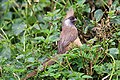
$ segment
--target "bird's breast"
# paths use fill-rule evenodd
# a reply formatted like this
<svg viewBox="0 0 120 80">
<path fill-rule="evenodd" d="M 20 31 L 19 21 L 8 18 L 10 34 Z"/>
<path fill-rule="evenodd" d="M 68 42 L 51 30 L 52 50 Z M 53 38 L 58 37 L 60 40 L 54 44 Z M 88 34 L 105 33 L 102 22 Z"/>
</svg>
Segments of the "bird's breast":
<svg viewBox="0 0 120 80">
<path fill-rule="evenodd" d="M 82 46 L 82 44 L 78 36 L 73 43 L 72 41 L 66 48 L 66 51 L 73 49 L 73 48 Z"/>
</svg>

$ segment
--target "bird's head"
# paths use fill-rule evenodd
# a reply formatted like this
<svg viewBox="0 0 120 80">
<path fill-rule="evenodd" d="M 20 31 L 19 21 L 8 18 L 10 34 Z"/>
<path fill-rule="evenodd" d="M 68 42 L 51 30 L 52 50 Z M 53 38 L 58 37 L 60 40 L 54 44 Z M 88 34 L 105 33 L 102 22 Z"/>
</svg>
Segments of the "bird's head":
<svg viewBox="0 0 120 80">
<path fill-rule="evenodd" d="M 75 21 L 77 20 L 74 15 L 74 12 L 72 8 L 71 7 L 69 11 L 67 11 L 67 15 L 66 15 L 64 20 L 64 24 L 68 26 L 70 25 L 74 25 Z"/>
</svg>

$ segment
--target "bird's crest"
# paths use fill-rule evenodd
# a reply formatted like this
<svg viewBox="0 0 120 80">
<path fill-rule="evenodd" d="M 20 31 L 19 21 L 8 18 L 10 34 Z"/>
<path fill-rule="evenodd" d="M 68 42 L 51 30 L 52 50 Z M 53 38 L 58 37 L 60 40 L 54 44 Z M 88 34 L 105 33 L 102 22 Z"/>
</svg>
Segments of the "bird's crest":
<svg viewBox="0 0 120 80">
<path fill-rule="evenodd" d="M 66 17 L 65 15 L 65 19 L 70 18 L 68 17 L 74 16 L 74 12 L 73 8 L 70 8 L 67 12 Z"/>
</svg>

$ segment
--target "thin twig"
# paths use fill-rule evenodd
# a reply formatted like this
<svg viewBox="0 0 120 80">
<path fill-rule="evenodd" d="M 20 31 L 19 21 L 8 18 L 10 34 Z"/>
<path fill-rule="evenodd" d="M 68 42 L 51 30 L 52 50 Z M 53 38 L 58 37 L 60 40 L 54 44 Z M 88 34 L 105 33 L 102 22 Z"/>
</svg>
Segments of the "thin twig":
<svg viewBox="0 0 120 80">
<path fill-rule="evenodd" d="M 70 66 L 71 71 L 73 71 L 72 67 L 71 67 L 69 62 L 66 56 L 66 61 L 67 61 L 69 68 Z"/>
<path fill-rule="evenodd" d="M 111 75 L 108 75 L 104 77 L 103 76 L 102 80 L 108 79 L 107 78 Z"/>
</svg>

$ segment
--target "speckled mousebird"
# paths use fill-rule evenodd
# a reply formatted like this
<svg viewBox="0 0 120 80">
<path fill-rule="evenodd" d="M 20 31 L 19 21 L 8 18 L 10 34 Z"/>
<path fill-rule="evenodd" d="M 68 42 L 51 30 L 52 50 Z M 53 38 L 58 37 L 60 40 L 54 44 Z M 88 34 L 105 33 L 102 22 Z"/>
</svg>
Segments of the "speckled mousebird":
<svg viewBox="0 0 120 80">
<path fill-rule="evenodd" d="M 65 18 L 62 23 L 62 30 L 60 36 L 60 40 L 58 42 L 58 53 L 60 54 L 67 53 L 65 52 L 71 49 L 76 46 L 82 46 L 82 44 L 78 36 L 78 31 L 74 24 L 77 19 L 75 18 L 73 9 L 71 7 L 69 11 L 67 11 L 67 16 L 66 14 Z"/>
<path fill-rule="evenodd" d="M 67 52 L 67 51 L 75 47 L 83 46 L 82 45 L 82 44 L 78 36 L 78 31 L 74 24 L 76 20 L 75 15 L 74 17 L 74 12 L 72 8 L 70 8 L 68 12 L 67 10 L 67 13 L 62 23 L 62 30 L 60 34 L 60 40 L 58 42 L 58 54 L 62 54 L 68 53 Z M 59 56 L 60 55 L 56 55 L 58 56 L 55 56 L 51 59 L 49 59 L 43 63 L 43 67 L 45 67 L 43 69 L 47 66 L 51 65 L 55 63 L 55 60 L 57 60 Z"/>
</svg>

